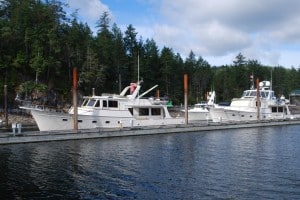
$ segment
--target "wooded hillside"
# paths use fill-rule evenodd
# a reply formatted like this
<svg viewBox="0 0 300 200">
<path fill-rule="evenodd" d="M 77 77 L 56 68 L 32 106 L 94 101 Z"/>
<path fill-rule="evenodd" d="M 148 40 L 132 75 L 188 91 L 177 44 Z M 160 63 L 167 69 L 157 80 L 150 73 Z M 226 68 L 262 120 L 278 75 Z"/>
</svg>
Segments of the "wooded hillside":
<svg viewBox="0 0 300 200">
<path fill-rule="evenodd" d="M 96 94 L 107 93 L 119 93 L 122 88 L 133 82 L 137 82 L 139 61 L 139 75 L 143 80 L 143 89 L 145 90 L 157 84 L 159 85 L 160 95 L 169 97 L 175 105 L 183 103 L 183 74 L 187 73 L 189 77 L 189 103 L 192 104 L 204 99 L 207 92 L 212 89 L 216 90 L 217 101 L 230 101 L 231 98 L 240 96 L 242 91 L 250 87 L 250 75 L 253 74 L 261 80 L 271 80 L 272 75 L 273 88 L 279 97 L 282 93 L 287 97 L 291 90 L 300 88 L 300 70 L 293 68 L 289 69 L 284 66 L 264 66 L 256 60 L 249 60 L 239 53 L 232 65 L 212 66 L 199 55 L 195 55 L 192 49 L 187 59 L 183 59 L 180 54 L 167 47 L 160 49 L 152 38 L 137 38 L 137 32 L 133 25 L 128 25 L 124 33 L 116 24 L 111 24 L 109 13 L 104 13 L 99 17 L 97 33 L 93 33 L 87 24 L 78 20 L 75 12 L 71 17 L 67 17 L 63 2 L 51 0 L 42 1 L 38 0 L 0 0 L 0 72 L 1 76 L 0 83 L 0 97 L 3 97 L 3 87 L 7 85 L 9 97 L 9 104 L 12 108 L 16 103 L 15 98 L 18 93 L 20 98 L 32 100 L 36 99 L 53 106 L 71 102 L 72 68 L 77 67 L 79 75 L 79 90 L 82 95 L 89 95 L 94 87 Z M 3 106 L 3 98 L 0 98 L 0 105 Z"/>
</svg>

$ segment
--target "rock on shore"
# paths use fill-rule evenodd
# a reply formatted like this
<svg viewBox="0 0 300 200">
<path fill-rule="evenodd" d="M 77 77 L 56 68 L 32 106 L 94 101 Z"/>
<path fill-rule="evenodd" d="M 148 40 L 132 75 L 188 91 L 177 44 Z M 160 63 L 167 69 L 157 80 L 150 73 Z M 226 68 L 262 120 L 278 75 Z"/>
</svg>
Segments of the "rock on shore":
<svg viewBox="0 0 300 200">
<path fill-rule="evenodd" d="M 26 125 L 36 125 L 36 123 L 32 116 L 30 115 L 23 115 L 9 114 L 8 117 L 8 124 L 11 125 L 13 123 L 20 123 Z M 5 115 L 3 114 L 1 115 L 0 116 L 0 121 L 2 121 L 2 126 L 5 126 L 6 122 L 5 123 L 6 118 L 5 120 Z"/>
</svg>

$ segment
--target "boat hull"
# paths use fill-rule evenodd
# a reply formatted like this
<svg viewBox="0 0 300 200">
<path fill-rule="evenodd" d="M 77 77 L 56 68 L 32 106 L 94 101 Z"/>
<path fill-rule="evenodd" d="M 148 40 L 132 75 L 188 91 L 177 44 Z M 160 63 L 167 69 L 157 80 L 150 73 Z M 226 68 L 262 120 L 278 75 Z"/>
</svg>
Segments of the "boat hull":
<svg viewBox="0 0 300 200">
<path fill-rule="evenodd" d="M 200 121 L 209 120 L 211 119 L 209 111 L 205 112 L 204 111 L 200 112 L 196 112 L 188 111 L 188 121 Z"/>
<path fill-rule="evenodd" d="M 180 124 L 185 124 L 184 118 L 165 118 L 163 119 L 159 118 L 153 119 L 138 117 L 140 118 L 126 117 L 107 116 L 91 115 L 78 115 L 78 129 L 84 129 L 107 128 L 118 128 L 131 127 L 152 126 L 169 125 Z M 56 112 L 47 111 L 39 110 L 31 110 L 31 113 L 37 124 L 40 131 L 48 131 L 69 130 L 74 129 L 74 119 L 72 114 Z"/>
<path fill-rule="evenodd" d="M 228 121 L 228 118 L 226 113 L 223 107 L 221 108 L 210 108 L 210 112 L 211 120 L 214 122 L 224 122 Z"/>
<path fill-rule="evenodd" d="M 212 117 L 213 122 L 217 122 L 236 121 L 241 121 L 245 122 L 249 121 L 266 120 L 280 120 L 293 118 L 286 110 L 285 106 L 281 109 L 285 112 L 272 112 L 272 108 L 262 108 L 260 111 L 259 116 L 256 108 L 251 109 L 247 107 L 247 110 L 235 109 L 229 107 L 227 108 L 215 108 L 210 110 L 210 113 Z"/>
</svg>

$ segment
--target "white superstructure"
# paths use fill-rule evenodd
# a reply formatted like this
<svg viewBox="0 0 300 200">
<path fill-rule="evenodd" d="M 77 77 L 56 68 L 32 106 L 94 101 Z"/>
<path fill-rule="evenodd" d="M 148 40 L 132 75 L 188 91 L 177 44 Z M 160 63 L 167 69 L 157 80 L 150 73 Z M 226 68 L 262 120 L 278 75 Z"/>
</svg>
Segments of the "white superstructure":
<svg viewBox="0 0 300 200">
<path fill-rule="evenodd" d="M 280 99 L 276 99 L 274 92 L 271 88 L 271 83 L 268 81 L 262 81 L 256 89 L 252 86 L 250 90 L 245 90 L 240 98 L 236 98 L 232 99 L 230 106 L 223 107 L 219 108 L 217 107 L 209 109 L 213 122 L 234 121 L 241 121 L 262 120 L 283 119 L 287 119 L 292 117 L 288 108 L 288 106 L 285 102 L 285 98 L 282 96 Z M 259 96 L 258 101 L 256 100 Z"/>
</svg>

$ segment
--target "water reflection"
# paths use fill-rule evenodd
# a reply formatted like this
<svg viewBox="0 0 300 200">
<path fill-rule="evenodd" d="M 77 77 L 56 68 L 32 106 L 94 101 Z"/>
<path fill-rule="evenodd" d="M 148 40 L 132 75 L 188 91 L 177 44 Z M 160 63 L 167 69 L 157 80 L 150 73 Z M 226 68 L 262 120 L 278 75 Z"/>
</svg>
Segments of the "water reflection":
<svg viewBox="0 0 300 200">
<path fill-rule="evenodd" d="M 297 157 L 300 152 L 299 142 L 300 142 L 299 126 L 281 126 L 283 127 L 230 130 L 207 132 L 158 135 L 73 141 L 0 146 L 1 171 L 0 175 L 1 183 L 0 189 L 1 195 L 4 199 L 126 199 L 246 199 L 278 199 L 295 199 L 300 197 L 300 161 Z"/>
</svg>

